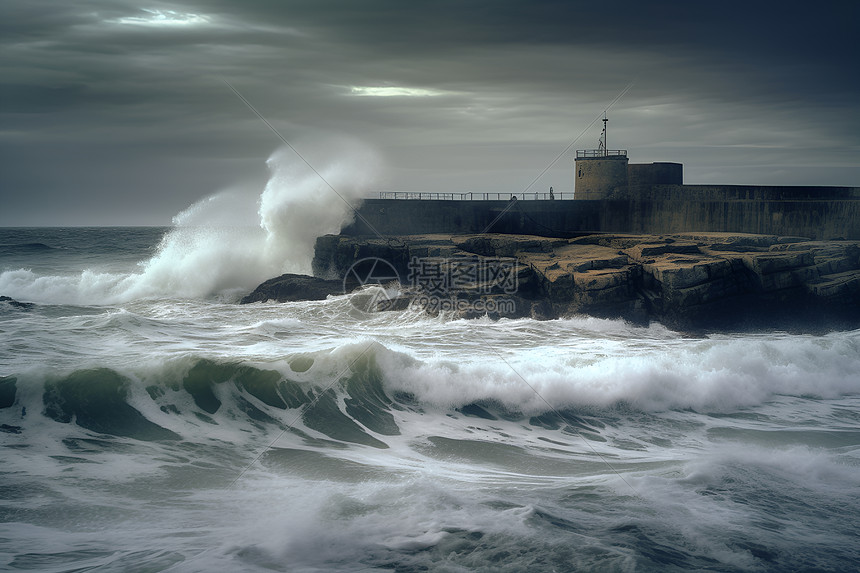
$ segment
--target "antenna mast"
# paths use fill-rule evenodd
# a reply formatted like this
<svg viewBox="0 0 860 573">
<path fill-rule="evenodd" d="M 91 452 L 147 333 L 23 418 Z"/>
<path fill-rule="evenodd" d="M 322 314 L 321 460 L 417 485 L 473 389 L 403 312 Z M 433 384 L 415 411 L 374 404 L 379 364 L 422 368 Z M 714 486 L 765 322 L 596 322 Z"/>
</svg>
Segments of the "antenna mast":
<svg viewBox="0 0 860 573">
<path fill-rule="evenodd" d="M 605 110 L 603 120 L 602 118 L 603 124 L 603 131 L 601 141 L 599 146 L 602 147 L 604 157 L 608 155 L 607 130 L 607 125 L 608 119 L 606 115 L 606 111 Z"/>
</svg>

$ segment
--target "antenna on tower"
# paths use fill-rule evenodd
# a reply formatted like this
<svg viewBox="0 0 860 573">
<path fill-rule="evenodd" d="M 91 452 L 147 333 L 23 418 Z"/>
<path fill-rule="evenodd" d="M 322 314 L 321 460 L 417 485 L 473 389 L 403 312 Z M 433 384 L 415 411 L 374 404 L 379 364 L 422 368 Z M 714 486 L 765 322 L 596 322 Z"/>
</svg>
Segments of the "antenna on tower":
<svg viewBox="0 0 860 573">
<path fill-rule="evenodd" d="M 598 150 L 603 153 L 599 154 L 603 156 L 608 156 L 607 135 L 607 125 L 608 119 L 606 115 L 606 111 L 604 111 L 604 117 L 602 118 L 603 124 L 603 128 L 599 142 Z"/>
</svg>

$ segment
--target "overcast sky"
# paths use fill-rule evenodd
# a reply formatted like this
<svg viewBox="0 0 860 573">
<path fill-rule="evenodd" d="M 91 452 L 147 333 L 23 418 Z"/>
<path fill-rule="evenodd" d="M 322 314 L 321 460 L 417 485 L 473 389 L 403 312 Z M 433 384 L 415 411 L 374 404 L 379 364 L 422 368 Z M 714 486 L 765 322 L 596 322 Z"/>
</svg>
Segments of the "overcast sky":
<svg viewBox="0 0 860 573">
<path fill-rule="evenodd" d="M 573 150 L 597 147 L 602 112 L 609 107 L 609 148 L 628 149 L 631 162 L 674 161 L 685 163 L 685 183 L 860 185 L 860 76 L 857 58 L 858 2 L 695 1 L 375 0 L 304 0 L 159 2 L 3 0 L 0 15 L 0 225 L 162 225 L 187 206 L 219 190 L 237 186 L 262 190 L 268 175 L 266 159 L 283 144 L 226 85 L 227 80 L 317 169 L 338 161 L 343 137 L 375 150 L 386 164 L 375 186 L 378 190 L 522 192 L 578 136 L 570 151 L 541 176 L 531 189 L 573 190 Z"/>
</svg>

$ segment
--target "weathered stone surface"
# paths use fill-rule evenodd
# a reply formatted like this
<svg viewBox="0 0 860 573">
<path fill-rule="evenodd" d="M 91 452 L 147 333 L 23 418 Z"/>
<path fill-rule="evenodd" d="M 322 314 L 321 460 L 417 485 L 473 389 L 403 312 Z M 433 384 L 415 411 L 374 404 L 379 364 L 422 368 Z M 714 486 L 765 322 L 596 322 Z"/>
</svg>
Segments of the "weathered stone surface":
<svg viewBox="0 0 860 573">
<path fill-rule="evenodd" d="M 700 252 L 699 245 L 693 242 L 666 242 L 664 243 L 646 243 L 638 244 L 624 250 L 625 254 L 632 259 L 640 262 L 646 259 L 665 254 L 697 254 Z"/>
<path fill-rule="evenodd" d="M 767 274 L 809 266 L 813 264 L 813 254 L 809 251 L 792 251 L 781 253 L 777 252 L 759 253 L 751 254 L 742 258 L 745 264 L 754 272 L 758 274 Z"/>
<path fill-rule="evenodd" d="M 822 276 L 819 280 L 805 285 L 808 290 L 817 297 L 830 301 L 840 302 L 845 299 L 845 295 L 852 295 L 858 298 L 853 302 L 860 305 L 860 272 L 851 271 L 828 275 Z"/>
<path fill-rule="evenodd" d="M 700 233 L 659 236 L 598 234 L 570 239 L 513 235 L 423 235 L 392 237 L 325 236 L 318 239 L 313 267 L 318 276 L 342 278 L 356 262 L 369 257 L 381 259 L 395 269 L 404 288 L 400 301 L 388 308 L 406 308 L 416 297 L 434 294 L 438 299 L 456 300 L 467 304 L 456 312 L 463 316 L 528 316 L 546 318 L 577 314 L 624 318 L 640 322 L 656 320 L 673 327 L 686 329 L 795 327 L 836 325 L 860 328 L 860 241 L 812 241 L 799 237 L 729 233 Z M 416 284 L 421 259 L 452 265 L 448 268 L 513 264 L 514 284 L 493 282 L 491 277 L 475 276 L 446 286 L 443 292 L 429 292 L 427 282 Z M 505 302 L 515 302 L 516 311 L 505 311 Z M 335 280 L 331 287 L 342 293 L 342 283 Z M 267 298 L 281 300 L 269 288 Z"/>
<path fill-rule="evenodd" d="M 451 242 L 459 249 L 480 255 L 494 257 L 512 257 L 524 252 L 552 252 L 555 248 L 568 244 L 565 239 L 550 238 L 525 235 L 515 235 L 486 234 L 482 235 L 457 235 L 451 236 Z"/>
<path fill-rule="evenodd" d="M 731 263 L 727 260 L 704 256 L 700 258 L 682 257 L 668 255 L 653 260 L 642 265 L 644 271 L 650 275 L 665 290 L 685 288 L 708 282 L 727 275 L 731 272 Z"/>
</svg>

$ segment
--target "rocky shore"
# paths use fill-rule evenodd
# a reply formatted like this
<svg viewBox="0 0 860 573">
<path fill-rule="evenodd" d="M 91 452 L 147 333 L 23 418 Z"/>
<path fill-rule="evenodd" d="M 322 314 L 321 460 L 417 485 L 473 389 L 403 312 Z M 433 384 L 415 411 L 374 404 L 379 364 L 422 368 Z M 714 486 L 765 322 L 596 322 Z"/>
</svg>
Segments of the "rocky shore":
<svg viewBox="0 0 860 573">
<path fill-rule="evenodd" d="M 7 296 L 0 296 L 0 304 L 12 308 L 27 310 L 32 309 L 35 305 L 32 303 L 21 302 L 11 298 Z"/>
<path fill-rule="evenodd" d="M 316 278 L 287 275 L 266 282 L 242 301 L 317 299 L 372 283 L 391 284 L 399 279 L 399 287 L 370 299 L 374 310 L 399 309 L 418 304 L 430 312 L 451 311 L 461 316 L 524 317 L 546 319 L 583 314 L 607 318 L 622 318 L 639 323 L 658 321 L 670 327 L 687 330 L 742 329 L 766 329 L 813 330 L 860 327 L 860 241 L 814 241 L 800 237 L 720 233 L 695 233 L 668 235 L 597 234 L 571 239 L 516 235 L 414 235 L 383 238 L 329 235 L 317 239 L 313 269 Z"/>
</svg>

